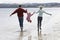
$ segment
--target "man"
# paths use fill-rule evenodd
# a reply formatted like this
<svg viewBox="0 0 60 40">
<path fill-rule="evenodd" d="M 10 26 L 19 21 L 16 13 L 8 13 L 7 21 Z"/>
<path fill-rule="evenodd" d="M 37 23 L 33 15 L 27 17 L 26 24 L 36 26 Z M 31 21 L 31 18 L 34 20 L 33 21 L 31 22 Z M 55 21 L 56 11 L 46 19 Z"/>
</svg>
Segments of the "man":
<svg viewBox="0 0 60 40">
<path fill-rule="evenodd" d="M 42 7 L 39 8 L 41 9 L 34 13 L 39 13 L 38 16 L 38 32 L 40 27 L 40 31 L 41 29 L 41 25 L 43 13 L 45 13 L 49 15 L 52 15 L 50 14 L 49 14 L 42 10 Z"/>
<path fill-rule="evenodd" d="M 24 17 L 23 13 L 27 13 L 27 10 L 24 10 L 21 6 L 21 5 L 18 6 L 20 7 L 16 9 L 10 16 L 14 15 L 13 14 L 17 13 L 18 18 L 21 30 L 22 33 L 23 30 L 23 17 L 24 19 L 23 15 Z"/>
</svg>

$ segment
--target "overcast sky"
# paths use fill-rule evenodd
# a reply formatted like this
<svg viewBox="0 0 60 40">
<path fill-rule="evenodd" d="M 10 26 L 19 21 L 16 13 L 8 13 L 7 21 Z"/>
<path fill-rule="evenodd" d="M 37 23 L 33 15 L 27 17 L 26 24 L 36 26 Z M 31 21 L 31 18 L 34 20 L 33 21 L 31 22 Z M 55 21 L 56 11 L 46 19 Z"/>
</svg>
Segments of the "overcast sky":
<svg viewBox="0 0 60 40">
<path fill-rule="evenodd" d="M 0 3 L 16 3 L 20 4 L 25 3 L 43 3 L 52 2 L 56 2 L 60 3 L 60 0 L 0 0 Z"/>
</svg>

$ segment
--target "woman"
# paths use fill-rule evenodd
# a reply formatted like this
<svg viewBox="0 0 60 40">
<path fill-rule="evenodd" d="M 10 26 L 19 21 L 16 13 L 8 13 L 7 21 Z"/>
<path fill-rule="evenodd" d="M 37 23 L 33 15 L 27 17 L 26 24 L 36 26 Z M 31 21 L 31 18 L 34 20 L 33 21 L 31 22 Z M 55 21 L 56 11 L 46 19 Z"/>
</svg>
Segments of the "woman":
<svg viewBox="0 0 60 40">
<path fill-rule="evenodd" d="M 40 9 L 36 12 L 34 13 L 39 13 L 38 16 L 38 32 L 40 27 L 40 31 L 41 29 L 41 24 L 42 20 L 43 16 L 42 18 L 43 14 L 44 13 L 50 15 L 52 14 L 47 13 L 41 9 L 43 8 L 41 6 Z"/>
</svg>

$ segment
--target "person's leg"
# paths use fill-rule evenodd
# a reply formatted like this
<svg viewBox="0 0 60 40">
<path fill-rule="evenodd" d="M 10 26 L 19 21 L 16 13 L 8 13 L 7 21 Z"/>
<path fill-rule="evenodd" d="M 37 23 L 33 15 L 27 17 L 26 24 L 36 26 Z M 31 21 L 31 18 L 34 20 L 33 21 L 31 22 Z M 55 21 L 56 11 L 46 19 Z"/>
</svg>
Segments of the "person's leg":
<svg viewBox="0 0 60 40">
<path fill-rule="evenodd" d="M 32 22 L 32 21 L 29 17 L 30 23 Z"/>
<path fill-rule="evenodd" d="M 40 29 L 41 29 L 42 17 L 40 17 Z"/>
<path fill-rule="evenodd" d="M 22 16 L 20 23 L 21 31 L 23 31 L 23 18 Z"/>
<path fill-rule="evenodd" d="M 39 30 L 39 18 L 38 16 L 38 22 L 37 24 L 38 28 L 38 32 Z"/>
<path fill-rule="evenodd" d="M 29 20 L 31 24 L 32 21 L 33 20 Z"/>
<path fill-rule="evenodd" d="M 23 17 L 20 17 L 19 20 L 21 31 L 23 31 Z"/>
</svg>

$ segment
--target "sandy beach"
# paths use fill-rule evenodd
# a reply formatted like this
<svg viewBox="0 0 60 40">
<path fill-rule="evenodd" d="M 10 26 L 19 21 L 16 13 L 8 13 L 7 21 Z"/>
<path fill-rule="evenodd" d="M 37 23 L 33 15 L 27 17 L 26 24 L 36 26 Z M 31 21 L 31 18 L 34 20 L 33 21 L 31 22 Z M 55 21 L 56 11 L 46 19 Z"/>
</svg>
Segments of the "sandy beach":
<svg viewBox="0 0 60 40">
<path fill-rule="evenodd" d="M 52 14 L 52 16 L 44 14 L 43 17 L 42 26 L 42 30 L 38 32 L 37 29 L 37 15 L 39 14 L 35 14 L 30 18 L 32 19 L 32 23 L 27 22 L 26 19 L 26 13 L 24 16 L 24 29 L 23 30 L 25 31 L 21 32 L 20 33 L 20 29 L 18 19 L 16 14 L 14 14 L 14 15 L 10 17 L 9 15 L 15 10 L 15 8 L 11 9 L 13 8 L 0 8 L 0 40 L 60 40 L 60 8 L 46 8 L 42 9 L 45 10 L 45 11 Z M 37 11 L 39 9 L 34 8 L 36 9 L 32 8 L 28 8 L 27 7 L 28 11 L 33 12 L 33 11 Z M 32 9 L 33 9 L 33 10 L 32 11 Z"/>
</svg>

